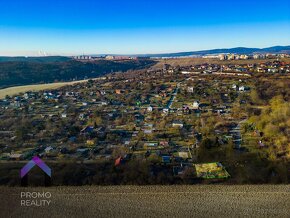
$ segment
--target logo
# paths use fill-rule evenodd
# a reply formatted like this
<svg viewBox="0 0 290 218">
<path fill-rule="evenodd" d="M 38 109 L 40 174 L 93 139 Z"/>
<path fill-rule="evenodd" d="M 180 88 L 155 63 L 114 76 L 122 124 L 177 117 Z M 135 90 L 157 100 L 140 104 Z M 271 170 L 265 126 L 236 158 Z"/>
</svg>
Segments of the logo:
<svg viewBox="0 0 290 218">
<path fill-rule="evenodd" d="M 52 196 L 50 192 L 37 192 L 33 191 L 35 192 L 21 192 L 20 195 L 21 201 L 20 199 L 20 204 L 21 206 L 30 207 L 38 207 L 49 206 L 51 202 L 51 196 Z"/>
<path fill-rule="evenodd" d="M 45 174 L 45 186 L 49 186 L 51 181 L 51 169 L 37 156 L 35 156 L 21 169 L 20 174 L 21 179 L 21 183 L 23 186 L 27 186 L 28 171 L 29 172 L 36 164 Z"/>
</svg>

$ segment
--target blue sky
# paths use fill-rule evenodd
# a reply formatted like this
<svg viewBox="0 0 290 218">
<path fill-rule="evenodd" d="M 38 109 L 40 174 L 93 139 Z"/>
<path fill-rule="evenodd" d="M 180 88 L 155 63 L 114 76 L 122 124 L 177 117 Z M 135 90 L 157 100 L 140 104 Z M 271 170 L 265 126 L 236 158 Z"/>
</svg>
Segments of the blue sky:
<svg viewBox="0 0 290 218">
<path fill-rule="evenodd" d="M 222 1 L 208 0 L 199 1 L 187 0 L 146 0 L 142 1 L 122 0 L 99 1 L 95 0 L 51 0 L 47 1 L 33 0 L 0 0 L 0 55 L 37 55 L 45 53 L 50 55 L 99 54 L 109 53 L 120 54 L 159 53 L 201 50 L 215 48 L 225 48 L 242 46 L 249 47 L 266 47 L 276 45 L 290 45 L 290 0 L 262 1 L 245 0 L 241 1 L 227 0 Z"/>
</svg>

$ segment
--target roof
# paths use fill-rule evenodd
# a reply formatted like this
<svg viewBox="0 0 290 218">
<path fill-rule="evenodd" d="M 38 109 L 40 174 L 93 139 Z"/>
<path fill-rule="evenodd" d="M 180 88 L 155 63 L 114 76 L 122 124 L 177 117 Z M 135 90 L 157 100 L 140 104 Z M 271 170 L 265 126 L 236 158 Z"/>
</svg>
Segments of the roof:
<svg viewBox="0 0 290 218">
<path fill-rule="evenodd" d="M 12 153 L 11 155 L 10 153 L 10 158 L 20 158 L 23 154 L 16 153 Z"/>
</svg>

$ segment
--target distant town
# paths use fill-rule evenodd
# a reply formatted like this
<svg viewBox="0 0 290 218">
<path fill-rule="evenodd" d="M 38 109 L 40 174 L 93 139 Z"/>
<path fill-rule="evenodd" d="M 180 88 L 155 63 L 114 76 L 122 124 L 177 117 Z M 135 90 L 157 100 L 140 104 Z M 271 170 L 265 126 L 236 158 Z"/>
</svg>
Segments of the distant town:
<svg viewBox="0 0 290 218">
<path fill-rule="evenodd" d="M 201 56 L 201 55 L 180 56 L 165 57 L 161 57 L 147 56 L 132 56 L 114 55 L 98 56 L 82 55 L 78 56 L 74 56 L 72 57 L 76 60 L 98 60 L 102 59 L 109 60 L 134 60 L 150 58 L 155 59 L 160 59 L 158 58 L 167 59 L 185 58 L 188 57 L 203 58 L 207 59 L 210 58 L 222 60 L 241 60 L 256 59 L 254 60 L 261 59 L 266 59 L 285 58 L 289 58 L 290 56 L 288 53 L 274 54 L 276 53 L 258 53 L 250 55 L 251 54 L 233 54 L 227 53 L 229 54 L 210 54 Z"/>
</svg>

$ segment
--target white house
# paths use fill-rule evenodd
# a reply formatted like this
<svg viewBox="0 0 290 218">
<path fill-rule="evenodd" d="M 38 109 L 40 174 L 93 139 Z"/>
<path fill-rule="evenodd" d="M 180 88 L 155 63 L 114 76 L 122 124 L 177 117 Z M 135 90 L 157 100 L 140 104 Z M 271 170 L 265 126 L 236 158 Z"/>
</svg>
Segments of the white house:
<svg viewBox="0 0 290 218">
<path fill-rule="evenodd" d="M 168 113 L 169 111 L 169 109 L 168 108 L 164 108 L 163 111 L 163 113 Z"/>
<path fill-rule="evenodd" d="M 10 159 L 17 160 L 21 159 L 23 156 L 23 154 L 17 153 L 11 153 L 10 155 Z"/>
<path fill-rule="evenodd" d="M 192 87 L 187 87 L 187 91 L 191 93 L 195 92 L 194 91 L 194 88 Z"/>
<path fill-rule="evenodd" d="M 45 148 L 45 152 L 48 153 L 53 150 L 53 147 L 49 146 Z"/>
<path fill-rule="evenodd" d="M 193 109 L 198 109 L 199 107 L 199 103 L 200 105 L 199 101 L 194 101 L 193 103 L 193 107 L 192 105 Z"/>
<path fill-rule="evenodd" d="M 150 112 L 154 111 L 153 110 L 153 108 L 154 107 L 151 106 L 147 107 L 147 111 Z"/>
<path fill-rule="evenodd" d="M 240 88 L 239 86 L 239 91 L 245 91 L 245 86 L 241 86 Z"/>
<path fill-rule="evenodd" d="M 173 121 L 172 126 L 175 127 L 183 128 L 183 123 L 180 121 Z"/>
</svg>

